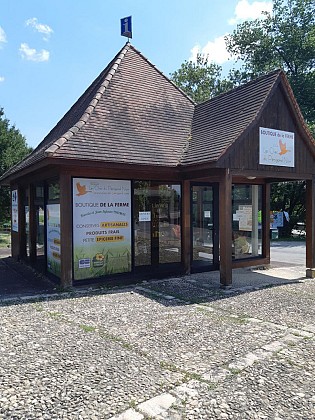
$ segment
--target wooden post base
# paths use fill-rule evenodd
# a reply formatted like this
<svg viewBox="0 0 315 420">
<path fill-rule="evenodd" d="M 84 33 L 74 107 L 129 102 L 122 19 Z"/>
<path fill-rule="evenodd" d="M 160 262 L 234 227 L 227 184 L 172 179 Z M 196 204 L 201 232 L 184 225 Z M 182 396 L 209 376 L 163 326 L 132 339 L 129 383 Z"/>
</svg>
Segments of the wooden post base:
<svg viewBox="0 0 315 420">
<path fill-rule="evenodd" d="M 307 268 L 306 271 L 306 277 L 309 278 L 315 278 L 315 268 Z"/>
</svg>

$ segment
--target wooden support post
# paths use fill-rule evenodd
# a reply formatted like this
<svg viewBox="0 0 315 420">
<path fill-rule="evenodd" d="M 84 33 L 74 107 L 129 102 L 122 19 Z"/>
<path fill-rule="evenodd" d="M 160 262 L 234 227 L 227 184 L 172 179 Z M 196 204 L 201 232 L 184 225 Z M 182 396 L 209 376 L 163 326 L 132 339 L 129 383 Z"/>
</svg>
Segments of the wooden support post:
<svg viewBox="0 0 315 420">
<path fill-rule="evenodd" d="M 270 185 L 268 182 L 266 185 L 265 183 L 263 190 L 262 223 L 262 247 L 263 247 L 262 251 L 263 257 L 267 259 L 268 260 L 268 264 L 270 264 Z"/>
<path fill-rule="evenodd" d="M 191 194 L 190 181 L 185 180 L 183 183 L 183 188 L 182 211 L 182 257 L 184 265 L 185 274 L 190 274 L 191 268 L 191 227 L 190 225 L 191 221 L 190 212 Z"/>
<path fill-rule="evenodd" d="M 61 244 L 61 275 L 60 282 L 62 287 L 66 289 L 72 286 L 72 215 L 72 186 L 71 177 L 69 173 L 65 172 L 60 174 L 60 222 Z"/>
<path fill-rule="evenodd" d="M 307 180 L 306 183 L 306 277 L 315 278 L 315 177 L 313 177 L 312 180 Z"/>
<path fill-rule="evenodd" d="M 226 169 L 224 175 L 219 184 L 219 226 L 220 248 L 220 282 L 222 288 L 230 288 L 232 283 L 232 178 L 229 169 Z"/>
</svg>

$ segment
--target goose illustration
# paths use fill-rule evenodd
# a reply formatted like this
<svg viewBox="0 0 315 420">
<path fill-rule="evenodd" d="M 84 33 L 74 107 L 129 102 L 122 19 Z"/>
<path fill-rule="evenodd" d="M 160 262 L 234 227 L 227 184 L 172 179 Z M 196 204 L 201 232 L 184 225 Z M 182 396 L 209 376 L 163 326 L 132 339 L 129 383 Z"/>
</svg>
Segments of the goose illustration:
<svg viewBox="0 0 315 420">
<path fill-rule="evenodd" d="M 281 138 L 280 140 L 279 138 L 279 142 L 280 150 L 279 155 L 283 155 L 287 153 L 288 152 L 290 151 L 286 148 L 286 143 L 282 142 Z"/>
<path fill-rule="evenodd" d="M 86 188 L 86 185 L 80 185 L 79 181 L 78 183 L 77 181 L 76 185 L 78 193 L 78 194 L 75 195 L 79 196 L 84 195 L 88 192 Z"/>
</svg>

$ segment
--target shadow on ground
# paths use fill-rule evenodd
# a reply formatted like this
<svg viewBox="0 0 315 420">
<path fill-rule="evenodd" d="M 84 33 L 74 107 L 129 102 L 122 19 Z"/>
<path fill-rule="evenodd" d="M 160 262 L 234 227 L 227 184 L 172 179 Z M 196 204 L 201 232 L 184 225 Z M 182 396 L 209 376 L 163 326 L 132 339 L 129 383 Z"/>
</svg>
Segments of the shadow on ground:
<svg viewBox="0 0 315 420">
<path fill-rule="evenodd" d="M 47 299 L 56 299 L 79 298 L 85 295 L 99 295 L 109 293 L 119 293 L 129 291 L 141 294 L 166 306 L 175 306 L 211 302 L 244 293 L 250 293 L 260 289 L 280 286 L 286 284 L 299 282 L 305 278 L 305 268 L 300 266 L 277 265 L 267 269 L 256 269 L 250 268 L 233 270 L 233 287 L 228 290 L 220 290 L 220 275 L 218 271 L 194 274 L 188 276 L 176 277 L 160 280 L 143 281 L 132 285 L 111 287 L 107 284 L 99 284 L 73 288 L 70 292 L 61 292 L 58 286 L 23 263 L 16 261 L 10 257 L 0 259 L 0 305 L 19 304 L 26 302 Z"/>
</svg>

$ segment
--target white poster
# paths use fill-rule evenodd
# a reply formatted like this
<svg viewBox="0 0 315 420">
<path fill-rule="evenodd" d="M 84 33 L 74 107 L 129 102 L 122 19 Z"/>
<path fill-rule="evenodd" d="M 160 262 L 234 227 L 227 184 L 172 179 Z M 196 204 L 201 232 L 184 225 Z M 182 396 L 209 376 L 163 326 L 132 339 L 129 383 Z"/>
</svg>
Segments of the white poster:
<svg viewBox="0 0 315 420">
<path fill-rule="evenodd" d="M 60 204 L 50 204 L 46 206 L 47 218 L 47 270 L 51 273 L 59 277 L 60 277 L 61 269 L 60 229 Z"/>
<path fill-rule="evenodd" d="M 103 276 L 109 274 L 131 272 L 131 182 L 124 180 L 90 179 L 83 178 L 73 178 L 73 253 L 74 279 L 77 280 Z"/>
<path fill-rule="evenodd" d="M 240 205 L 238 210 L 236 210 L 236 215 L 237 219 L 239 222 L 239 230 L 244 231 L 252 231 L 252 206 L 250 205 Z"/>
<path fill-rule="evenodd" d="M 259 164 L 277 166 L 294 167 L 294 133 L 274 129 L 259 127 Z"/>
<path fill-rule="evenodd" d="M 149 211 L 141 211 L 143 212 L 139 212 L 139 222 L 144 222 L 151 221 L 151 212 Z"/>
<path fill-rule="evenodd" d="M 14 190 L 13 189 L 11 199 L 12 197 L 11 204 L 12 211 L 11 216 L 12 218 L 11 223 L 12 227 L 12 231 L 18 232 L 19 228 L 18 223 L 18 190 Z"/>
</svg>

